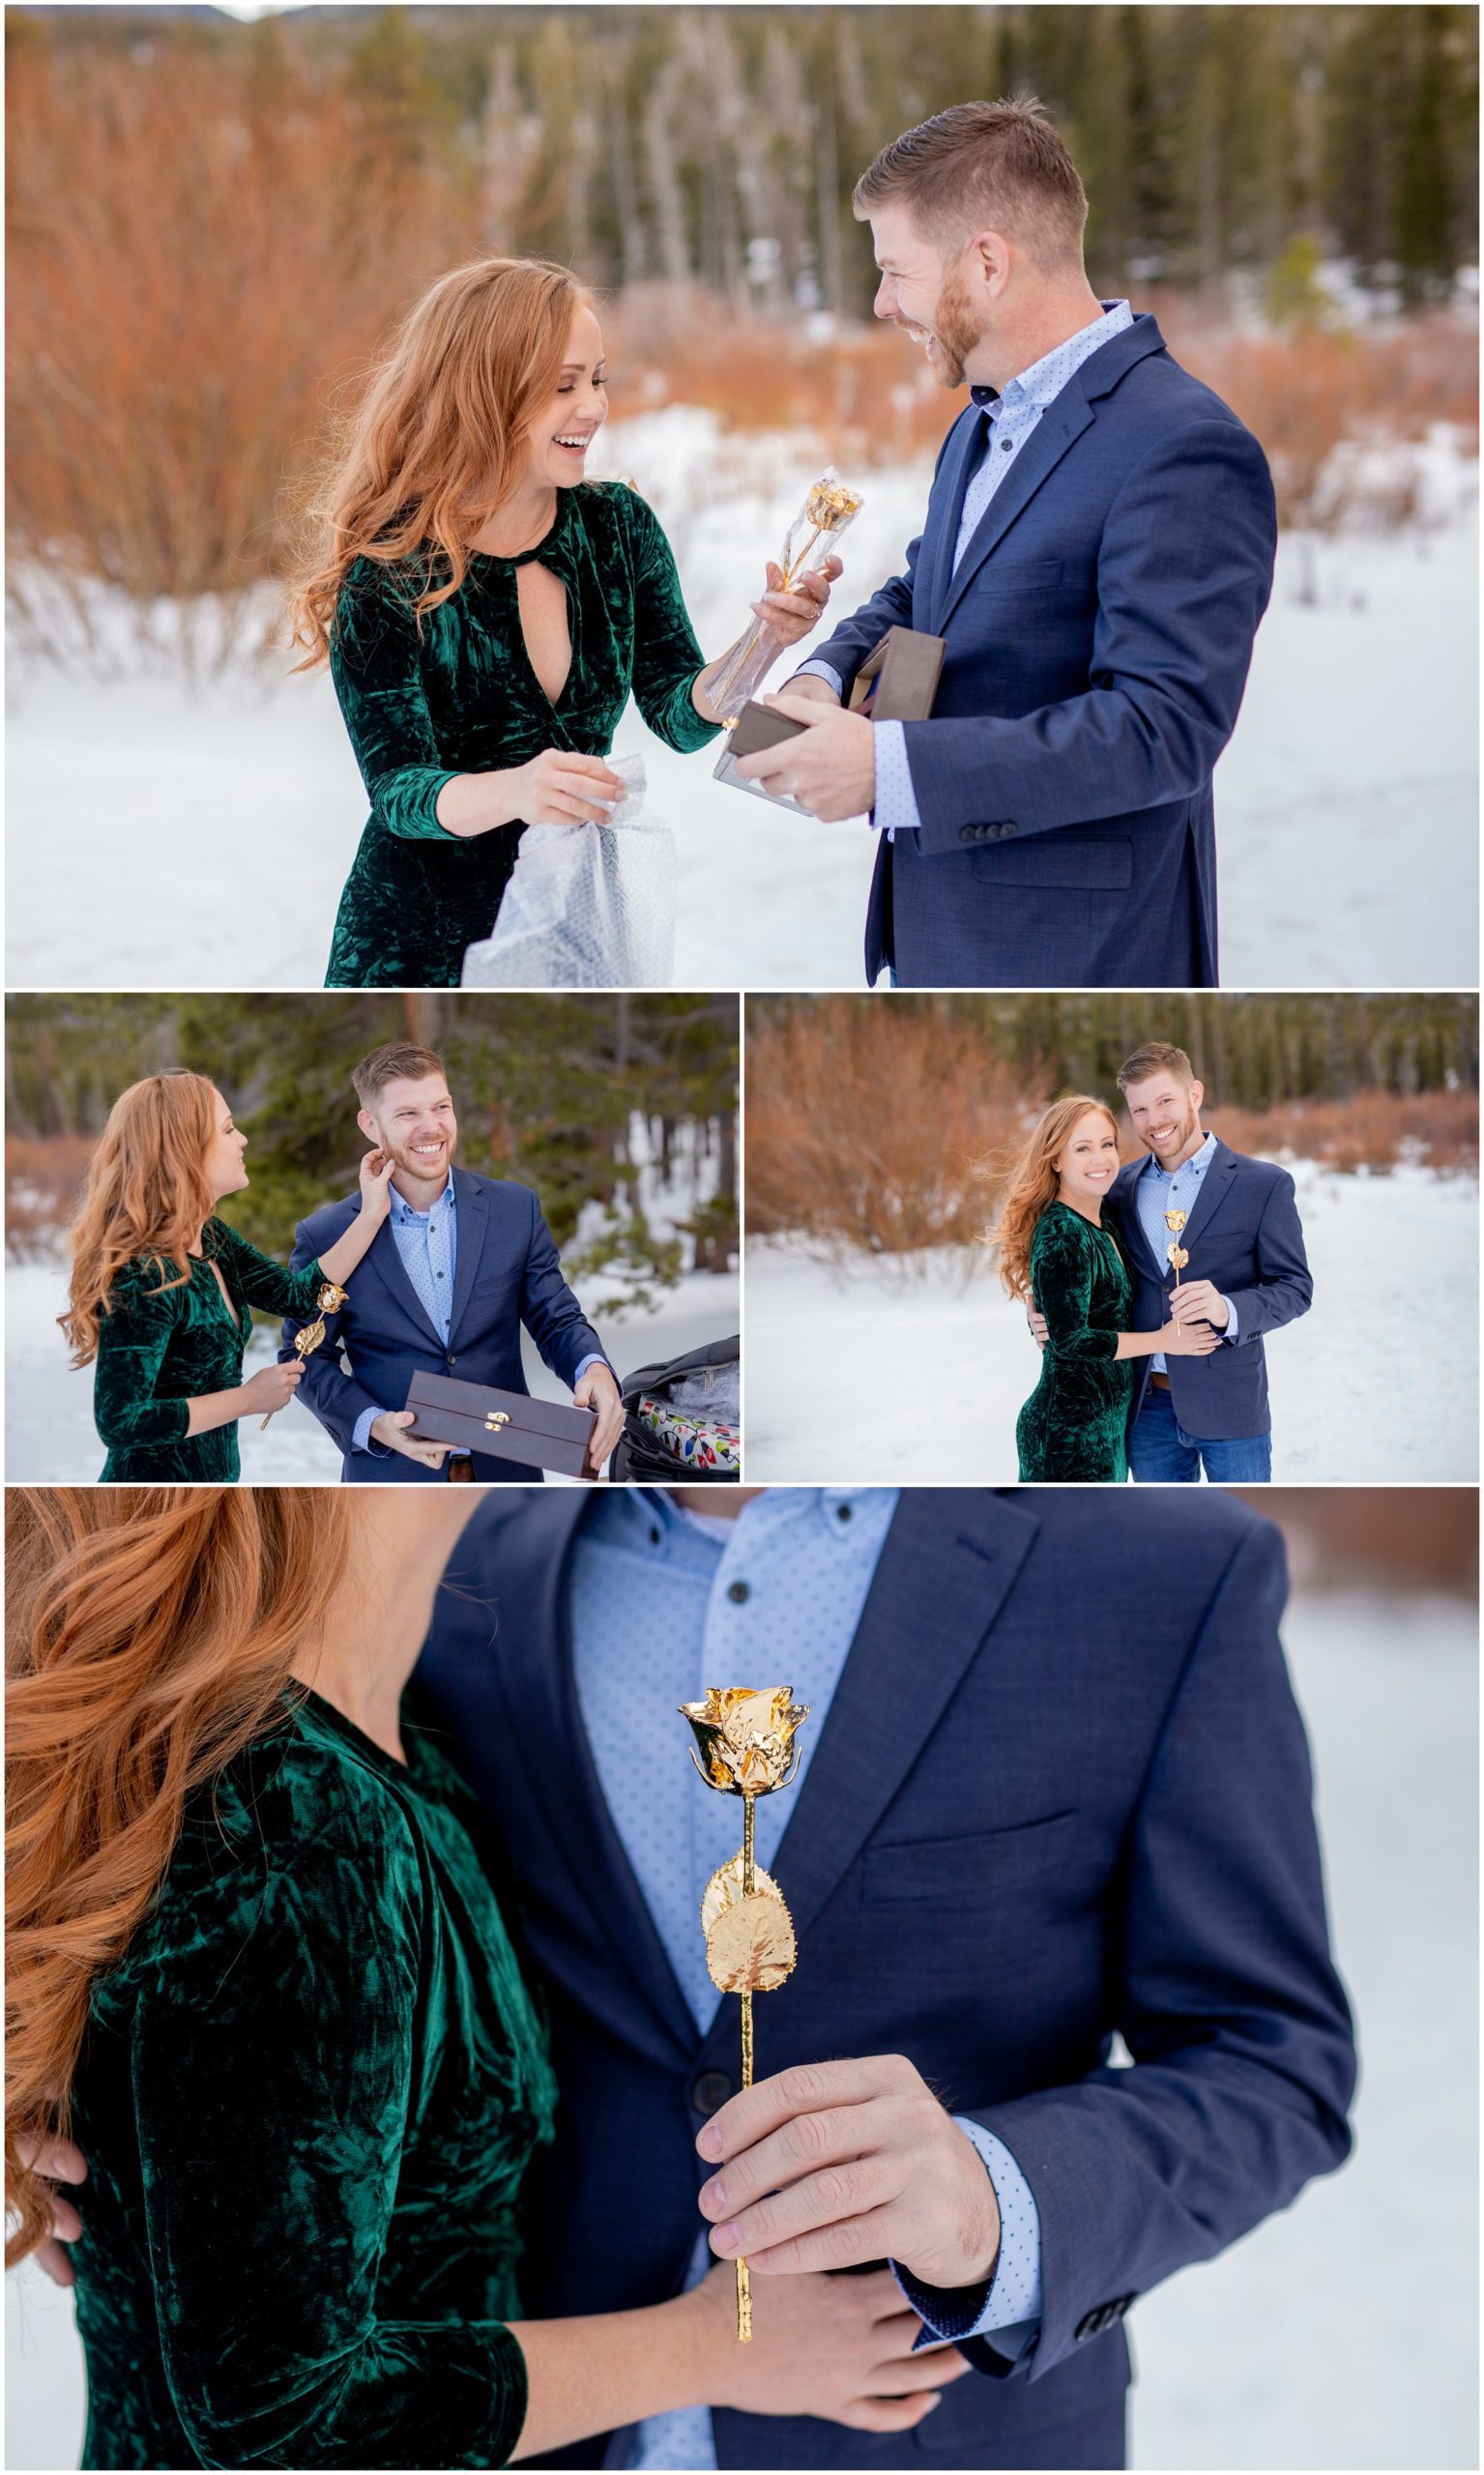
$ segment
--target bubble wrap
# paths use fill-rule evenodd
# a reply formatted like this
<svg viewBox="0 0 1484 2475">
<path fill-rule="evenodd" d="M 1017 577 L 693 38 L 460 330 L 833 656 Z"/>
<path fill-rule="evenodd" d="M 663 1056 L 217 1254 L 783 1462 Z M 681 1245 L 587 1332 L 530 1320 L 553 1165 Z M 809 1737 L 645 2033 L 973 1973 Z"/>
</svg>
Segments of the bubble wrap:
<svg viewBox="0 0 1484 2475">
<path fill-rule="evenodd" d="M 600 988 L 669 988 L 673 981 L 677 862 L 673 834 L 647 807 L 645 762 L 642 756 L 604 760 L 628 787 L 603 825 L 526 827 L 491 935 L 465 949 L 461 985 L 468 987 L 596 989 Z"/>
</svg>

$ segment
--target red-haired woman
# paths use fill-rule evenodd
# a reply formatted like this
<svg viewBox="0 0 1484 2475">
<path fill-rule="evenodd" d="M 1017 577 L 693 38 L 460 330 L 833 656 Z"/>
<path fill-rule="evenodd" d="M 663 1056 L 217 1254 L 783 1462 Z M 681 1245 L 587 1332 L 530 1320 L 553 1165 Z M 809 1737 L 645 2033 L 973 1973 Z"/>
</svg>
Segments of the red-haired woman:
<svg viewBox="0 0 1484 2475">
<path fill-rule="evenodd" d="M 434 284 L 405 319 L 319 492 L 290 605 L 293 640 L 309 667 L 327 658 L 372 808 L 339 906 L 327 985 L 457 986 L 466 947 L 489 935 L 525 827 L 600 821 L 625 788 L 603 760 L 631 691 L 650 729 L 682 753 L 701 748 L 721 724 L 707 696 L 708 667 L 689 623 L 669 544 L 651 508 L 630 486 L 587 482 L 585 457 L 608 412 L 602 337 L 591 299 L 567 269 L 543 262 L 487 257 L 452 271 Z M 772 566 L 757 609 L 782 647 L 814 628 L 839 563 L 783 595 Z"/>
<path fill-rule="evenodd" d="M 102 1481 L 238 1480 L 237 1421 L 281 1408 L 302 1379 L 303 1362 L 266 1366 L 245 1383 L 241 1375 L 254 1306 L 278 1316 L 310 1317 L 322 1283 L 344 1284 L 388 1214 L 393 1160 L 375 1150 L 361 1161 L 361 1211 L 322 1261 L 297 1273 L 259 1252 L 215 1212 L 219 1199 L 249 1184 L 243 1157 L 247 1143 L 225 1100 L 206 1077 L 183 1070 L 145 1078 L 119 1095 L 90 1164 L 81 1209 L 73 1229 L 70 1306 L 60 1321 L 79 1368 L 96 1358 L 94 1419 L 107 1452 Z"/>
<path fill-rule="evenodd" d="M 965 2360 L 911 2350 L 920 2325 L 887 2272 L 759 2281 L 753 2344 L 737 2345 L 731 2267 L 655 2307 L 569 2319 L 523 2320 L 517 2291 L 520 2187 L 534 2149 L 550 2138 L 557 2094 L 540 2022 L 480 1852 L 489 1835 L 446 1755 L 400 1708 L 446 1565 L 476 1500 L 469 1490 L 165 1489 L 7 1490 L 6 1932 L 8 2263 L 70 2239 L 88 2377 L 87 2467 L 479 2468 L 534 2458 L 679 2406 L 820 2415 L 876 2434 L 908 2432 Z M 76 2181 L 86 2160 L 78 2211 L 57 2200 L 51 2177 Z"/>
<path fill-rule="evenodd" d="M 1019 1413 L 1016 1432 L 1021 1481 L 1120 1482 L 1127 1478 L 1126 1429 L 1133 1389 L 1133 1358 L 1155 1354 L 1204 1355 L 1221 1344 L 1210 1326 L 1168 1324 L 1155 1332 L 1123 1329 L 1132 1300 L 1132 1284 L 1117 1235 L 1102 1219 L 1102 1207 L 1120 1168 L 1118 1125 L 1110 1108 L 1079 1093 L 1062 1098 L 1045 1111 L 1011 1171 L 993 1242 L 1003 1282 L 1013 1297 L 1036 1304 L 1049 1326 L 1039 1383 Z"/>
</svg>

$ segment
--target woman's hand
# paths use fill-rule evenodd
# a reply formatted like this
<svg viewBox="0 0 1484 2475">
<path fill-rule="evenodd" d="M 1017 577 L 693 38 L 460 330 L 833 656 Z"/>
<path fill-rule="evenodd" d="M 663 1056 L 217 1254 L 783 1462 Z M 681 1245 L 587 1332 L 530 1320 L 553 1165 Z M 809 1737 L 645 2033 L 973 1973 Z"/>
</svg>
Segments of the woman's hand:
<svg viewBox="0 0 1484 2475">
<path fill-rule="evenodd" d="M 261 1369 L 241 1387 L 242 1416 L 255 1412 L 271 1414 L 283 1407 L 293 1396 L 303 1379 L 305 1370 L 303 1360 L 278 1361 Z"/>
<path fill-rule="evenodd" d="M 390 1209 L 390 1184 L 394 1166 L 392 1155 L 377 1148 L 364 1155 L 360 1168 L 361 1210 L 377 1224 L 386 1217 Z"/>
<path fill-rule="evenodd" d="M 510 820 L 532 825 L 566 825 L 606 821 L 611 803 L 624 800 L 627 785 L 599 758 L 556 748 L 547 749 L 521 767 L 505 772 L 500 780 L 509 804 Z"/>
<path fill-rule="evenodd" d="M 752 2413 L 822 2416 L 858 2431 L 887 2433 L 911 2430 L 932 2411 L 945 2386 L 970 2370 L 965 2358 L 949 2346 L 911 2352 L 922 2325 L 885 2268 L 845 2275 L 814 2273 L 752 2282 L 753 2341 L 742 2347 L 736 2337 L 735 2271 L 722 2263 L 695 2289 L 695 2299 L 715 2320 L 707 2359 L 715 2365 L 714 2386 L 708 2384 L 707 2402 Z"/>
<path fill-rule="evenodd" d="M 1158 1341 L 1158 1350 L 1166 1355 L 1201 1357 L 1210 1354 L 1222 1346 L 1222 1336 L 1207 1324 L 1184 1325 L 1172 1322 L 1161 1328 Z"/>
<path fill-rule="evenodd" d="M 780 646 L 791 646 L 813 631 L 829 602 L 830 586 L 843 572 L 843 562 L 832 554 L 822 568 L 808 572 L 788 592 L 779 590 L 783 570 L 771 561 L 767 568 L 767 592 L 750 607 Z"/>
</svg>

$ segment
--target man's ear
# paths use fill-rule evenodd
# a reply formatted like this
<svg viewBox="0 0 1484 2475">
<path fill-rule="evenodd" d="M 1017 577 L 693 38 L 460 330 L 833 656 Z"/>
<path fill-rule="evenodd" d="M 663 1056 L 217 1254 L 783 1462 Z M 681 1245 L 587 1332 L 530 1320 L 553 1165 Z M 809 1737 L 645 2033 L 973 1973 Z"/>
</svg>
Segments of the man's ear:
<svg viewBox="0 0 1484 2475">
<path fill-rule="evenodd" d="M 379 1139 L 375 1121 L 367 1110 L 363 1109 L 358 1113 L 357 1121 L 358 1128 L 371 1144 L 376 1145 Z"/>
<path fill-rule="evenodd" d="M 1204 1083 L 1194 1078 L 1189 1086 L 1193 1109 L 1199 1115 L 1204 1102 L 1205 1092 Z"/>
</svg>

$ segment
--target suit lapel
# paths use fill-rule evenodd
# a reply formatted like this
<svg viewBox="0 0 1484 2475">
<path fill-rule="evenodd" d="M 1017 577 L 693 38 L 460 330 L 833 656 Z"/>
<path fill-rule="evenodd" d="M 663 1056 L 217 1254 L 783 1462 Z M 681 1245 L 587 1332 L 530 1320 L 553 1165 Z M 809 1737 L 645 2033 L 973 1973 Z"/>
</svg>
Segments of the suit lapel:
<svg viewBox="0 0 1484 2475">
<path fill-rule="evenodd" d="M 1180 1238 L 1180 1243 L 1188 1253 L 1203 1230 L 1230 1194 L 1237 1167 L 1237 1157 L 1218 1138 L 1215 1153 L 1202 1179 L 1197 1196 Z"/>
<path fill-rule="evenodd" d="M 455 1167 L 453 1171 L 456 1224 L 456 1263 L 450 1337 L 451 1345 L 473 1294 L 489 1227 L 488 1188 L 485 1182 Z"/>
<path fill-rule="evenodd" d="M 846 1664 L 774 1864 L 800 1936 L 805 1934 L 903 1782 L 952 1700 L 957 1685 L 998 1616 L 1039 1527 L 1034 1513 L 993 1493 L 965 1490 L 907 1490 L 900 1500 Z"/>
<path fill-rule="evenodd" d="M 946 607 L 952 580 L 952 563 L 969 480 L 976 463 L 984 418 L 978 406 L 971 404 L 972 418 L 961 417 L 957 435 L 951 439 L 938 491 L 945 507 L 945 518 L 936 546 L 930 596 L 930 632 L 941 632 L 940 621 Z"/>
<path fill-rule="evenodd" d="M 1162 1281 L 1168 1268 L 1153 1256 L 1142 1223 L 1138 1199 L 1138 1184 L 1147 1164 L 1147 1154 L 1144 1159 L 1129 1165 L 1120 1175 L 1116 1191 L 1120 1222 L 1125 1244 L 1131 1253 L 1140 1257 L 1147 1274 L 1157 1281 Z"/>
<path fill-rule="evenodd" d="M 403 1313 L 412 1320 L 442 1356 L 444 1344 L 422 1303 L 401 1261 L 389 1216 L 375 1236 L 361 1267 L 376 1274 Z M 354 1357 L 353 1335 L 350 1353 Z"/>
<path fill-rule="evenodd" d="M 939 634 L 977 571 L 1014 521 L 1093 417 L 1088 401 L 1074 384 L 1068 383 L 1042 416 L 1006 477 L 997 488 L 957 567 L 940 607 L 934 630 Z M 951 564 L 952 543 L 947 554 Z"/>
<path fill-rule="evenodd" d="M 520 1565 L 510 1612 L 512 1627 L 518 1604 L 520 1636 L 505 1653 L 509 1667 L 520 1666 L 521 1686 L 508 1698 L 512 1729 L 523 1746 L 527 1775 L 549 1784 L 550 1806 L 561 1815 L 553 1826 L 554 1844 L 592 1918 L 592 1939 L 598 1949 L 619 1955 L 613 1967 L 592 1970 L 584 1997 L 613 2031 L 631 2036 L 634 2023 L 624 2007 L 635 1994 L 651 2016 L 647 2046 L 656 2051 L 655 2030 L 663 2032 L 662 2059 L 673 2065 L 676 2045 L 688 2061 L 698 2042 L 698 2029 L 609 1812 L 598 1764 L 581 1715 L 569 1621 L 569 1563 L 585 1503 L 580 1499 L 531 1507 L 521 1523 L 531 1547 Z"/>
</svg>

